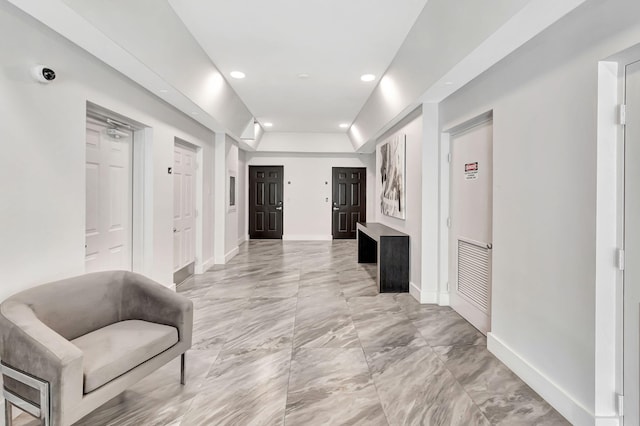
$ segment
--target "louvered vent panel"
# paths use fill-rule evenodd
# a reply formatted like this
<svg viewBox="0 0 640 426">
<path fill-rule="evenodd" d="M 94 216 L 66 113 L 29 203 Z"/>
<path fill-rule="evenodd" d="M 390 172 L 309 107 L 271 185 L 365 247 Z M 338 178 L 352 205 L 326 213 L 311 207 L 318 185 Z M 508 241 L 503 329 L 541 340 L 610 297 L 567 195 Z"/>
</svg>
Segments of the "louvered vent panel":
<svg viewBox="0 0 640 426">
<path fill-rule="evenodd" d="M 490 260 L 489 250 L 487 248 L 475 245 L 458 239 L 458 293 L 464 296 L 487 313 L 489 308 Z"/>
</svg>

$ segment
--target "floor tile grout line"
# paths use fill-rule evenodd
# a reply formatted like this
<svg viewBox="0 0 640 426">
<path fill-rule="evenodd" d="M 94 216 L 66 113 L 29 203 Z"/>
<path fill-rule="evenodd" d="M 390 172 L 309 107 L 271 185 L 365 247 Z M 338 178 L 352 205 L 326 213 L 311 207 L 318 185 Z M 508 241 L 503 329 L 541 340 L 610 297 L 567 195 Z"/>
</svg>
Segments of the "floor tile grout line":
<svg viewBox="0 0 640 426">
<path fill-rule="evenodd" d="M 477 402 L 469 393 L 465 387 L 458 379 L 454 373 L 447 365 L 445 361 L 440 356 L 437 351 L 433 350 L 434 347 L 430 346 L 437 359 L 442 365 L 449 373 L 462 390 L 469 398 L 470 400 L 480 413 L 487 421 L 488 424 L 493 425 L 493 424 L 486 415 L 484 411 L 480 407 Z M 436 347 L 441 347 L 440 345 Z"/>
<path fill-rule="evenodd" d="M 353 312 L 351 306 L 347 300 L 348 309 L 349 307 L 351 319 L 354 324 L 354 328 L 356 331 L 356 333 L 360 347 L 361 352 L 367 366 L 368 373 L 377 395 L 380 406 L 385 417 L 386 423 L 390 426 L 391 424 L 387 413 L 382 402 L 382 399 L 376 383 L 373 377 L 371 367 L 367 358 L 365 350 L 361 340 L 360 335 L 353 319 Z"/>
<path fill-rule="evenodd" d="M 294 320 L 292 336 L 291 341 L 291 352 L 289 366 L 289 372 L 287 381 L 287 385 L 285 393 L 285 401 L 283 413 L 282 425 L 286 426 L 286 422 L 287 408 L 289 400 L 289 391 L 291 379 L 292 364 L 293 360 L 294 352 L 295 334 L 297 322 L 298 313 L 299 297 L 299 289 L 296 298 L 296 307 L 294 313 Z"/>
</svg>

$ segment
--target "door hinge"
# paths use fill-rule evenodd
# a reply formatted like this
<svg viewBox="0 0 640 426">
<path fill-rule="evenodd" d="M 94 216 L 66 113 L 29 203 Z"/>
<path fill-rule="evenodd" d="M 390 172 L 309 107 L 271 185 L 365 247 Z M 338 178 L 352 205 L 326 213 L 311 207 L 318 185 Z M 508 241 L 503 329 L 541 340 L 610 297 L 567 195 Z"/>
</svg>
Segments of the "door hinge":
<svg viewBox="0 0 640 426">
<path fill-rule="evenodd" d="M 624 416 L 624 395 L 620 394 L 616 394 L 618 415 L 620 417 Z"/>
<path fill-rule="evenodd" d="M 450 291 L 449 282 L 447 282 L 446 285 L 446 290 L 447 292 Z"/>
<path fill-rule="evenodd" d="M 626 106 L 625 104 L 621 104 L 620 106 L 619 104 L 618 116 L 618 120 L 620 125 L 626 125 Z"/>
<path fill-rule="evenodd" d="M 451 153 L 448 153 L 447 156 L 447 162 L 450 163 L 451 163 L 451 157 L 452 159 Z"/>
<path fill-rule="evenodd" d="M 618 249 L 617 252 L 616 260 L 617 262 L 617 266 L 620 271 L 624 271 L 625 269 L 625 253 L 623 249 Z"/>
<path fill-rule="evenodd" d="M 199 215 L 199 211 L 196 209 L 194 212 L 194 217 L 196 217 L 196 219 Z"/>
<path fill-rule="evenodd" d="M 451 228 L 451 222 L 452 222 L 450 217 L 448 217 L 446 223 L 448 228 Z"/>
</svg>

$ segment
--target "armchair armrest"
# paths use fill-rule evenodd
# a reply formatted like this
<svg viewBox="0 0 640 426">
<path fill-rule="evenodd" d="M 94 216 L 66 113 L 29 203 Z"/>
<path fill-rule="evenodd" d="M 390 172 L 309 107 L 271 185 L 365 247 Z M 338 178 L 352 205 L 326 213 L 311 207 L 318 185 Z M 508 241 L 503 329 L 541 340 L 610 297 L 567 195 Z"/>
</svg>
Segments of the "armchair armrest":
<svg viewBox="0 0 640 426">
<path fill-rule="evenodd" d="M 141 275 L 133 273 L 126 273 L 123 284 L 122 309 L 122 319 L 137 319 L 177 327 L 180 341 L 186 343 L 190 348 L 192 340 L 193 316 L 193 304 L 191 300 L 174 292 L 158 283 Z"/>
<path fill-rule="evenodd" d="M 51 404 L 55 413 L 63 414 L 59 407 L 73 407 L 82 396 L 83 376 L 83 369 L 82 365 L 83 355 L 81 350 L 40 321 L 28 305 L 19 302 L 7 301 L 0 305 L 0 328 L 1 332 L 0 357 L 3 363 L 15 369 L 49 382 L 51 388 L 56 390 L 52 393 Z M 5 379 L 5 386 L 12 391 L 26 399 L 37 402 L 37 394 L 34 390 L 11 379 Z"/>
</svg>

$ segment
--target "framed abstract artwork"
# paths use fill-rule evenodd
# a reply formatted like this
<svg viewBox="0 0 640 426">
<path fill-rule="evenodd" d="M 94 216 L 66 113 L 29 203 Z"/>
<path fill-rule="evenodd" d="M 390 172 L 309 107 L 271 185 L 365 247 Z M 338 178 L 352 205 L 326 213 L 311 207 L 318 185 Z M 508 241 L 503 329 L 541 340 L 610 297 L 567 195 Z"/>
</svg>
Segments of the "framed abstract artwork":
<svg viewBox="0 0 640 426">
<path fill-rule="evenodd" d="M 405 184 L 406 168 L 406 135 L 402 134 L 395 136 L 379 145 L 378 150 L 378 162 L 380 169 L 381 188 L 380 199 L 381 212 L 385 215 L 401 219 L 406 219 L 406 188 Z"/>
</svg>

